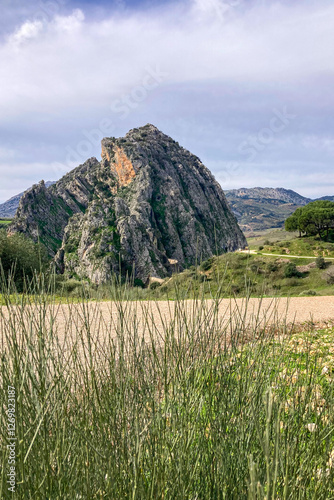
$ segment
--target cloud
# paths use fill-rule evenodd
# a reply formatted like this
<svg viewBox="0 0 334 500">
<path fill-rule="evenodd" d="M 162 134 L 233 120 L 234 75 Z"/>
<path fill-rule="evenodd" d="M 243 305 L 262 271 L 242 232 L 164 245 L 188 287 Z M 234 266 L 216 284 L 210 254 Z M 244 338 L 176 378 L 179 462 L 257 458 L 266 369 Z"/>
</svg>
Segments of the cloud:
<svg viewBox="0 0 334 500">
<path fill-rule="evenodd" d="M 39 34 L 42 30 L 43 26 L 42 22 L 38 21 L 27 21 L 16 31 L 9 37 L 9 44 L 13 44 L 14 46 L 19 45 L 23 43 L 32 39 L 36 39 Z"/>
<path fill-rule="evenodd" d="M 24 178 L 28 163 L 38 166 L 39 176 L 48 177 L 48 166 L 66 162 L 66 152 L 69 147 L 76 151 L 86 137 L 83 131 L 100 130 L 100 137 L 104 133 L 99 124 L 105 119 L 113 121 L 113 135 L 121 135 L 129 128 L 150 122 L 155 123 L 198 155 L 215 170 L 220 160 L 242 162 L 238 146 L 249 137 L 256 137 L 270 122 L 274 110 L 286 106 L 298 117 L 288 129 L 277 135 L 259 156 L 263 170 L 256 183 L 265 182 L 267 173 L 264 165 L 279 165 L 280 175 L 288 169 L 287 160 L 315 161 L 317 156 L 324 169 L 330 172 L 330 133 L 334 108 L 333 84 L 334 80 L 333 40 L 334 4 L 326 0 L 310 0 L 306 2 L 243 0 L 185 0 L 181 2 L 157 4 L 144 10 L 119 9 L 119 3 L 110 2 L 104 9 L 104 17 L 94 16 L 82 4 L 80 9 L 73 9 L 63 1 L 35 2 L 29 16 L 0 42 L 0 114 L 1 148 L 15 151 L 13 162 L 23 161 L 21 173 L 15 174 Z M 147 76 L 152 69 L 164 75 L 156 86 Z M 8 165 L 0 156 L 1 179 Z M 99 155 L 99 148 L 94 144 L 89 153 Z M 235 177 L 235 188 L 243 180 Z M 44 10 L 51 3 L 58 8 Z M 294 168 L 302 170 L 298 163 Z"/>
</svg>

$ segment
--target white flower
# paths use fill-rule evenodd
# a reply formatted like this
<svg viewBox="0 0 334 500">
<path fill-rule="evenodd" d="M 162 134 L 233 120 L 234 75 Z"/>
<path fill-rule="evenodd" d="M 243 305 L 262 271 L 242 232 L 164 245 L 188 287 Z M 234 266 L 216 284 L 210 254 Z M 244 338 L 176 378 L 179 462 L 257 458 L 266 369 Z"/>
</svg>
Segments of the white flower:
<svg viewBox="0 0 334 500">
<path fill-rule="evenodd" d="M 315 431 L 317 428 L 317 424 L 313 423 L 310 423 L 306 425 L 306 428 L 311 432 L 315 432 Z"/>
</svg>

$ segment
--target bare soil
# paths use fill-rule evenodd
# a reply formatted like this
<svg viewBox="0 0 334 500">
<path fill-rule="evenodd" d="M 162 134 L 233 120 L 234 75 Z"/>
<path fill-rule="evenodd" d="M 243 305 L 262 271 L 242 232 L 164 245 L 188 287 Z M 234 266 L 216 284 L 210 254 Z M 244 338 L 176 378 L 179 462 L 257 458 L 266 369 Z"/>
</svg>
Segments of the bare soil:
<svg viewBox="0 0 334 500">
<path fill-rule="evenodd" d="M 106 348 L 114 339 L 131 338 L 131 342 L 148 342 L 152 339 L 164 340 L 167 332 L 173 330 L 175 335 L 182 336 L 195 333 L 205 338 L 206 332 L 212 327 L 217 331 L 226 332 L 233 327 L 242 330 L 254 328 L 258 330 L 269 325 L 293 325 L 305 323 L 323 323 L 327 320 L 334 320 L 334 296 L 325 297 L 299 297 L 274 299 L 270 298 L 259 299 L 251 298 L 247 303 L 245 299 L 223 299 L 218 302 L 212 300 L 198 301 L 189 300 L 181 303 L 172 301 L 116 302 L 92 302 L 81 304 L 21 307 L 13 306 L 0 308 L 0 345 L 4 345 L 13 331 L 19 334 L 27 333 L 32 340 L 51 332 L 63 349 L 70 348 L 78 337 L 82 336 L 82 343 Z"/>
</svg>

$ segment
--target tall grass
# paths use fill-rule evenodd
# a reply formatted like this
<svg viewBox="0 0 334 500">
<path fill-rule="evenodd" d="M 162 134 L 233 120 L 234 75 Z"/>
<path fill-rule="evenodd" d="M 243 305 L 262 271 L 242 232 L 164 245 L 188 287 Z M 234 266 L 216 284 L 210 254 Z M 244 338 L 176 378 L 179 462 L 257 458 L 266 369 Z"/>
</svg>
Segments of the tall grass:
<svg viewBox="0 0 334 500">
<path fill-rule="evenodd" d="M 231 319 L 228 310 L 223 318 L 219 312 L 219 300 L 205 301 L 201 295 L 191 302 L 185 300 L 175 291 L 177 301 L 166 304 L 128 301 L 130 289 L 115 286 L 110 291 L 113 301 L 107 304 L 89 302 L 84 292 L 80 302 L 61 304 L 49 298 L 53 288 L 39 277 L 13 302 L 13 284 L 2 283 L 3 306 L 0 310 L 1 348 L 1 385 L 4 395 L 8 386 L 15 386 L 17 396 L 16 419 L 16 459 L 17 487 L 14 495 L 8 491 L 6 466 L 8 457 L 6 401 L 3 397 L 1 417 L 1 470 L 0 497 L 26 499 L 192 499 L 334 499 L 333 472 L 329 456 L 333 448 L 333 392 L 331 382 L 323 379 L 316 359 L 309 350 L 297 356 L 287 352 L 286 343 L 290 333 L 287 325 L 279 325 L 273 317 L 264 321 L 255 311 L 251 326 L 246 320 L 247 298 Z M 325 402 L 321 407 L 314 403 L 315 393 L 321 385 Z"/>
</svg>

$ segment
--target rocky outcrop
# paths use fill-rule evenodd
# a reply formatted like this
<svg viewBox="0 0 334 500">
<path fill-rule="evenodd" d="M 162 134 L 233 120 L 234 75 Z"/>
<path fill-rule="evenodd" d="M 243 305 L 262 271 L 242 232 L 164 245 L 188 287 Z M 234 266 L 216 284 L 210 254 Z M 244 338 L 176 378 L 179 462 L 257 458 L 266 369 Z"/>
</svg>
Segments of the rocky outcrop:
<svg viewBox="0 0 334 500">
<path fill-rule="evenodd" d="M 105 282 L 115 273 L 134 272 L 136 277 L 146 281 L 149 277 L 163 278 L 171 274 L 176 267 L 183 269 L 215 254 L 234 250 L 247 244 L 227 203 L 221 187 L 200 160 L 152 125 L 132 130 L 123 138 L 107 138 L 102 141 L 102 162 L 92 159 L 71 172 L 47 190 L 42 183 L 27 193 L 21 202 L 11 230 L 23 232 L 41 240 L 55 259 L 60 271 L 98 283 Z"/>
<path fill-rule="evenodd" d="M 12 218 L 14 217 L 19 205 L 21 199 L 25 192 L 21 192 L 0 205 L 0 217 L 5 218 Z M 45 186 L 48 187 L 55 183 L 56 182 L 49 181 L 45 182 Z"/>
</svg>

